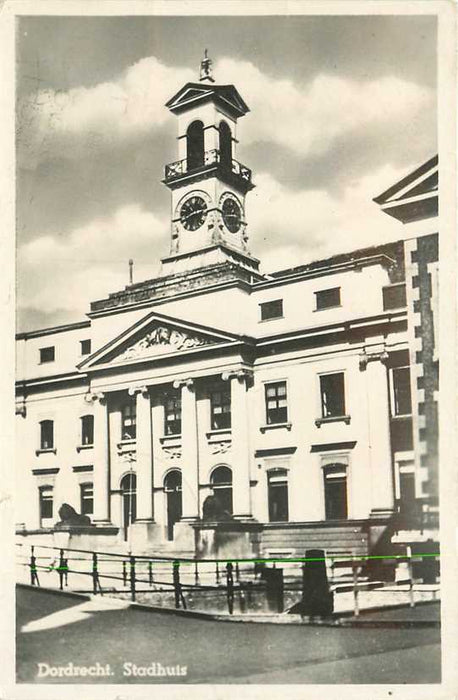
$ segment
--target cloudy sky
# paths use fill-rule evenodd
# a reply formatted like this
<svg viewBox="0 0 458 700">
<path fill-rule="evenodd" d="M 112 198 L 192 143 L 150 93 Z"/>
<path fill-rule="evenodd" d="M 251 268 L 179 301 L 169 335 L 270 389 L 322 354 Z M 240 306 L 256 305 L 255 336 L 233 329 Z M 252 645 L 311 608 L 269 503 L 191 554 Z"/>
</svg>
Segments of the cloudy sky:
<svg viewBox="0 0 458 700">
<path fill-rule="evenodd" d="M 208 47 L 217 83 L 234 83 L 252 111 L 240 121 L 238 158 L 252 169 L 256 188 L 248 195 L 247 214 L 252 253 L 261 259 L 265 272 L 351 249 L 403 237 L 402 225 L 380 212 L 371 199 L 436 152 L 436 18 L 427 16 L 279 17 L 128 17 L 113 18 L 23 17 L 17 26 L 17 213 L 18 329 L 28 330 L 82 319 L 91 301 L 124 287 L 128 281 L 128 258 L 135 260 L 135 281 L 156 276 L 159 259 L 169 251 L 169 192 L 161 182 L 164 164 L 176 160 L 176 122 L 163 104 L 187 81 L 196 80 L 203 49 Z"/>
</svg>

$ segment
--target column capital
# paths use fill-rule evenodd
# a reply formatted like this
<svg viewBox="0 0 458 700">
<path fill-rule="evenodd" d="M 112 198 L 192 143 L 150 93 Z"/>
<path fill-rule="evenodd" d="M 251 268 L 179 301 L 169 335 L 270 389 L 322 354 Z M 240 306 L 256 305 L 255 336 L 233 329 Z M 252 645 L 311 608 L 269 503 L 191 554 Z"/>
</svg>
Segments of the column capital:
<svg viewBox="0 0 458 700">
<path fill-rule="evenodd" d="M 361 371 L 365 371 L 369 362 L 375 361 L 379 361 L 383 364 L 386 364 L 389 358 L 389 355 L 385 347 L 382 351 L 374 352 L 367 353 L 365 349 L 363 351 L 359 356 L 359 367 Z"/>
<path fill-rule="evenodd" d="M 222 373 L 222 381 L 228 381 L 234 378 L 238 379 L 239 381 L 246 380 L 251 382 L 253 379 L 253 371 L 245 368 L 240 368 L 242 369 L 229 370 Z"/>
<path fill-rule="evenodd" d="M 173 382 L 173 387 L 176 389 L 182 388 L 184 386 L 191 390 L 194 386 L 194 379 L 190 378 L 185 378 L 187 379 L 178 379 Z"/>
<path fill-rule="evenodd" d="M 84 399 L 87 403 L 92 404 L 93 404 L 98 401 L 101 405 L 105 405 L 107 400 L 107 396 L 106 393 L 102 392 L 87 392 L 84 397 Z"/>
<path fill-rule="evenodd" d="M 128 388 L 128 392 L 129 396 L 135 396 L 138 394 L 142 394 L 142 396 L 147 397 L 149 394 L 149 387 L 145 385 L 139 385 L 141 386 L 136 385 L 138 386 L 131 386 Z"/>
</svg>

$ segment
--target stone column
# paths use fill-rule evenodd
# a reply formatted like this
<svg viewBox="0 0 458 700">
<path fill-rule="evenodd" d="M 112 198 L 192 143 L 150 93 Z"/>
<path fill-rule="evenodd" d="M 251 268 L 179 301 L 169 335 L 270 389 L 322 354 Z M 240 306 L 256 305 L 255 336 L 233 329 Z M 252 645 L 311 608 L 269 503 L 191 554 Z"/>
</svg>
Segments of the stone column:
<svg viewBox="0 0 458 700">
<path fill-rule="evenodd" d="M 136 395 L 136 465 L 137 487 L 137 505 L 136 522 L 153 522 L 153 468 L 151 406 L 150 396 L 147 386 L 141 387 L 133 387 L 128 390 L 130 396 Z"/>
<path fill-rule="evenodd" d="M 393 512 L 394 504 L 394 491 L 390 428 L 390 409 L 387 372 L 385 363 L 388 358 L 388 353 L 384 350 L 381 352 L 360 354 L 360 369 L 366 373 L 366 381 L 368 412 L 368 425 L 372 494 L 372 516 L 388 516 Z"/>
<path fill-rule="evenodd" d="M 95 523 L 101 525 L 110 523 L 110 482 L 108 408 L 106 395 L 102 393 L 90 394 L 86 396 L 87 403 L 93 403 L 94 421 L 94 512 L 93 519 Z"/>
<path fill-rule="evenodd" d="M 182 452 L 182 521 L 193 521 L 199 519 L 199 468 L 197 420 L 197 411 L 194 381 L 190 379 L 178 380 L 174 382 L 174 388 L 181 388 Z"/>
<path fill-rule="evenodd" d="M 250 466 L 249 429 L 248 421 L 249 421 L 247 385 L 252 379 L 252 373 L 245 370 L 234 372 L 227 372 L 222 375 L 223 380 L 230 380 L 231 394 L 231 417 L 233 492 L 233 512 L 235 518 L 242 519 L 251 518 Z"/>
</svg>

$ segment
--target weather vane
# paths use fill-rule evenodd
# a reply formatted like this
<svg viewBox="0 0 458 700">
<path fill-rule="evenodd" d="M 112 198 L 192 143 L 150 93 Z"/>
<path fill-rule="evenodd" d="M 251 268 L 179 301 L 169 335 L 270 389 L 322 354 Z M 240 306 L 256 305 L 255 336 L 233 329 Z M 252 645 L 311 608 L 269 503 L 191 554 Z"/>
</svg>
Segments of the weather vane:
<svg viewBox="0 0 458 700">
<path fill-rule="evenodd" d="M 206 48 L 204 52 L 204 57 L 202 61 L 200 67 L 200 81 L 204 81 L 207 80 L 211 82 L 215 82 L 212 73 L 212 66 L 213 62 L 208 56 L 208 51 Z"/>
</svg>

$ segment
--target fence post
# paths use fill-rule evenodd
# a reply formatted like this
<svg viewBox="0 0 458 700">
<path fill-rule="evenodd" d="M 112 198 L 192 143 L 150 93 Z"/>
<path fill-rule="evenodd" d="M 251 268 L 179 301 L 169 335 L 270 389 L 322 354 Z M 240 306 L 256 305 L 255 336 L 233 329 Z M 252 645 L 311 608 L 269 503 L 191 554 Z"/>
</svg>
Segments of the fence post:
<svg viewBox="0 0 458 700">
<path fill-rule="evenodd" d="M 93 552 L 92 557 L 92 567 L 93 589 L 93 593 L 97 595 L 97 586 L 98 584 L 100 590 L 100 584 L 98 578 L 98 569 L 97 556 L 96 552 Z"/>
<path fill-rule="evenodd" d="M 229 614 L 233 614 L 234 593 L 233 586 L 233 567 L 232 563 L 228 562 L 226 566 L 227 591 L 227 601 Z"/>
<path fill-rule="evenodd" d="M 64 575 L 65 562 L 64 555 L 64 550 L 60 548 L 60 553 L 58 570 L 59 580 L 59 589 L 63 591 Z"/>
<path fill-rule="evenodd" d="M 152 585 L 153 581 L 153 575 L 152 564 L 151 560 L 148 564 L 148 575 L 149 585 Z"/>
<path fill-rule="evenodd" d="M 126 586 L 127 584 L 127 575 L 126 562 L 124 559 L 122 562 L 122 571 L 123 585 Z"/>
<path fill-rule="evenodd" d="M 197 560 L 195 560 L 194 571 L 195 585 L 197 585 L 199 584 L 198 565 Z"/>
<path fill-rule="evenodd" d="M 239 564 L 240 563 L 236 562 L 235 570 L 236 576 L 236 582 L 238 583 L 240 579 Z"/>
<path fill-rule="evenodd" d="M 131 555 L 130 558 L 130 583 L 131 601 L 135 601 L 136 597 L 135 578 L 136 573 L 135 570 L 135 557 Z"/>
<path fill-rule="evenodd" d="M 413 569 L 411 557 L 411 547 L 407 546 L 408 569 L 409 577 L 409 603 L 410 607 L 415 607 L 414 593 L 413 586 Z"/>
<path fill-rule="evenodd" d="M 181 591 L 180 580 L 180 573 L 179 569 L 180 565 L 179 561 L 173 561 L 173 579 L 175 602 L 175 608 L 178 609 L 180 608 Z"/>
<path fill-rule="evenodd" d="M 359 601 L 358 596 L 359 598 L 358 575 L 358 565 L 357 561 L 353 558 L 352 559 L 353 586 L 354 606 L 354 615 L 355 617 L 359 616 Z"/>
<path fill-rule="evenodd" d="M 219 569 L 218 561 L 216 561 L 216 584 L 219 584 L 220 580 Z"/>
<path fill-rule="evenodd" d="M 32 586 L 36 585 L 40 586 L 39 582 L 37 570 L 36 565 L 36 558 L 34 554 L 34 547 L 32 544 L 31 549 L 30 568 L 31 580 L 31 584 Z"/>
</svg>

